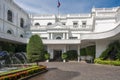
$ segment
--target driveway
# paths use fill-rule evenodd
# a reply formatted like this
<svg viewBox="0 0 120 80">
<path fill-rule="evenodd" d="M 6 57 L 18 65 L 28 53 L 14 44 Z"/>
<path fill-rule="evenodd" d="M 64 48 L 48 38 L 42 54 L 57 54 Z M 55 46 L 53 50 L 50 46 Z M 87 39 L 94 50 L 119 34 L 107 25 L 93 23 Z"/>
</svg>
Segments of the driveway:
<svg viewBox="0 0 120 80">
<path fill-rule="evenodd" d="M 91 64 L 84 63 L 80 62 L 81 63 L 75 62 L 69 62 L 65 63 L 59 62 L 50 62 L 48 63 L 44 62 L 46 63 L 44 63 L 42 62 L 38 64 L 46 65 L 47 66 L 49 71 L 43 74 L 41 74 L 37 76 L 30 79 L 31 80 L 120 80 L 120 67 L 118 66 L 109 66 L 105 65 Z"/>
</svg>

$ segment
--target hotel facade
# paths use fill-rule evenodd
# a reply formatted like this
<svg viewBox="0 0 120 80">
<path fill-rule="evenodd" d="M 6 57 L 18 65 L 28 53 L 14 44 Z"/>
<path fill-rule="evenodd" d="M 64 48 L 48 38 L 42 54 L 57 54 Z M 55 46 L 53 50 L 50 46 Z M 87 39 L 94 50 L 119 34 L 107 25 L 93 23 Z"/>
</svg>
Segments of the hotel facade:
<svg viewBox="0 0 120 80">
<path fill-rule="evenodd" d="M 76 50 L 79 56 L 80 54 L 80 49 L 89 46 L 95 45 L 96 49 L 96 57 L 99 57 L 102 52 L 107 48 L 108 44 L 116 40 L 120 40 L 120 7 L 106 8 L 92 8 L 91 13 L 85 14 L 76 14 L 56 15 L 36 15 L 30 14 L 25 11 L 21 8 L 12 0 L 0 0 L 0 41 L 10 42 L 18 44 L 27 44 L 31 35 L 38 34 L 42 39 L 43 43 L 46 47 L 46 49 L 50 55 L 51 59 L 53 59 L 56 55 L 59 56 L 63 53 L 70 50 Z"/>
</svg>

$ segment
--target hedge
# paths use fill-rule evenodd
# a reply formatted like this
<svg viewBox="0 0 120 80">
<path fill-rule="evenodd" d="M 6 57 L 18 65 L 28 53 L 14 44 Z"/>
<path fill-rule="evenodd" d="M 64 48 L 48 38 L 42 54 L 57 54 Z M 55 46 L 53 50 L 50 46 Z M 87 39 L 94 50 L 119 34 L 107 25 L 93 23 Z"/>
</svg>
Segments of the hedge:
<svg viewBox="0 0 120 80">
<path fill-rule="evenodd" d="M 86 50 L 87 49 L 84 48 L 80 49 L 80 56 L 86 56 Z"/>
<path fill-rule="evenodd" d="M 67 56 L 67 59 L 70 60 L 77 60 L 78 55 L 76 50 L 70 50 L 66 52 Z"/>
<path fill-rule="evenodd" d="M 95 45 L 91 45 L 93 46 L 88 46 L 85 48 L 80 49 L 80 56 L 91 56 L 95 57 L 95 52 L 96 48 L 95 50 Z"/>
<path fill-rule="evenodd" d="M 46 67 L 44 66 L 33 66 L 31 67 L 25 68 L 23 69 L 15 70 L 3 73 L 0 74 L 0 80 L 17 80 L 24 77 L 28 76 L 37 72 L 39 72 L 46 69 Z"/>
<path fill-rule="evenodd" d="M 120 61 L 118 60 L 112 61 L 114 60 L 103 60 L 100 58 L 96 58 L 94 61 L 94 63 L 101 64 L 109 65 L 120 66 Z"/>
</svg>

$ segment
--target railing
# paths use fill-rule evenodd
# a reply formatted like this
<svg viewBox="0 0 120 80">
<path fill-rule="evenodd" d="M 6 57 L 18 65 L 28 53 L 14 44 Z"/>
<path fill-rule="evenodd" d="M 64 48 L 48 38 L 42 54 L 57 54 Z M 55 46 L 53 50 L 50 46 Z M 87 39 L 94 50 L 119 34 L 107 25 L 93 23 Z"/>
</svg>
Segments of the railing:
<svg viewBox="0 0 120 80">
<path fill-rule="evenodd" d="M 97 11 L 100 12 L 98 11 L 103 12 L 113 12 L 117 10 L 119 8 L 117 7 L 113 8 L 95 8 L 95 11 Z"/>
<path fill-rule="evenodd" d="M 120 22 L 118 22 L 116 27 L 113 29 L 108 31 L 102 32 L 91 33 L 87 33 L 81 34 L 81 40 L 87 40 L 92 39 L 90 40 L 95 39 L 102 39 L 115 36 L 116 35 L 120 33 Z"/>
<path fill-rule="evenodd" d="M 99 12 L 101 13 L 97 12 L 96 15 L 95 19 L 96 18 L 107 18 L 105 17 L 110 18 L 112 18 L 110 17 L 115 18 L 116 14 L 116 13 L 111 12 L 110 14 L 110 12 L 106 13 L 103 13 Z"/>
<path fill-rule="evenodd" d="M 72 16 L 72 18 L 76 17 L 74 18 L 79 17 L 91 17 L 91 14 L 69 14 L 65 15 L 58 15 L 57 17 L 60 18 L 71 18 Z M 39 19 L 39 18 L 41 19 L 44 18 L 42 19 L 51 18 L 49 19 L 53 18 L 56 18 L 56 16 L 57 15 L 33 15 L 32 18 Z"/>
<path fill-rule="evenodd" d="M 57 29 L 62 30 L 82 30 L 80 31 L 85 30 L 91 30 L 92 29 L 92 25 L 87 25 L 83 27 L 82 25 L 77 25 L 79 26 L 75 27 L 72 25 L 66 25 L 68 26 L 57 28 L 45 26 L 37 26 L 31 27 L 31 30 L 38 30 L 42 31 L 47 30 L 59 30 Z"/>
<path fill-rule="evenodd" d="M 43 43 L 46 44 L 80 44 L 81 43 L 80 39 L 73 39 L 75 40 L 70 39 L 66 40 L 68 39 L 57 40 L 53 40 L 47 39 L 49 40 L 43 40 Z"/>
</svg>

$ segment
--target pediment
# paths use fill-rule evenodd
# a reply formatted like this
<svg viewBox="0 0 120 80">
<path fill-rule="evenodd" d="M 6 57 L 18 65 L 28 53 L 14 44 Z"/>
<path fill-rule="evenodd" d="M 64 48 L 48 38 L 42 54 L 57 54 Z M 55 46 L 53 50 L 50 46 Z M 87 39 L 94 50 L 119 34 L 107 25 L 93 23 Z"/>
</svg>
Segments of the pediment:
<svg viewBox="0 0 120 80">
<path fill-rule="evenodd" d="M 66 29 L 66 26 L 64 25 L 60 22 L 56 22 L 56 23 L 46 27 L 49 29 L 49 28 L 52 29 L 50 28 L 55 29 Z"/>
<path fill-rule="evenodd" d="M 58 25 L 53 28 L 63 28 L 63 26 L 60 26 Z"/>
</svg>

